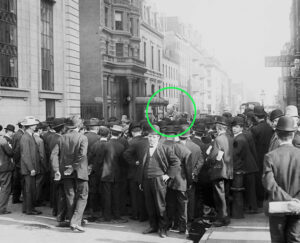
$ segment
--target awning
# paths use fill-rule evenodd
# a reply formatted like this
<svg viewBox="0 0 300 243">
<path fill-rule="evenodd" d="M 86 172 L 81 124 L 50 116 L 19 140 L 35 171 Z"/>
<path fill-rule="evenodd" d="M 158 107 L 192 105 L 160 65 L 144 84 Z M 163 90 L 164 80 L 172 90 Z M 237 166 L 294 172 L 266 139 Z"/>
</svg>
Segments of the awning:
<svg viewBox="0 0 300 243">
<path fill-rule="evenodd" d="M 150 104 L 151 106 L 156 105 L 163 106 L 167 106 L 169 103 L 169 101 L 164 99 L 165 98 L 155 97 L 151 100 Z M 135 99 L 135 103 L 138 104 L 146 105 L 148 102 L 150 98 L 151 97 L 136 97 Z"/>
</svg>

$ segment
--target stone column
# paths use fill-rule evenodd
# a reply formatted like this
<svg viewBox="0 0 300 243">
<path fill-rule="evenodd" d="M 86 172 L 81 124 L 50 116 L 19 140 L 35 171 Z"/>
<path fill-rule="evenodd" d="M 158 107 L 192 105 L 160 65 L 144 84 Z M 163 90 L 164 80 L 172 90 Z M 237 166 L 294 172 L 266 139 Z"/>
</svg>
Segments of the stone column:
<svg viewBox="0 0 300 243">
<path fill-rule="evenodd" d="M 134 85 L 136 85 L 135 81 L 133 77 L 128 76 L 127 78 L 128 82 L 128 95 L 131 99 L 129 103 L 129 116 L 131 120 L 135 120 L 136 116 L 135 115 L 135 97 L 134 88 L 133 90 Z"/>
</svg>

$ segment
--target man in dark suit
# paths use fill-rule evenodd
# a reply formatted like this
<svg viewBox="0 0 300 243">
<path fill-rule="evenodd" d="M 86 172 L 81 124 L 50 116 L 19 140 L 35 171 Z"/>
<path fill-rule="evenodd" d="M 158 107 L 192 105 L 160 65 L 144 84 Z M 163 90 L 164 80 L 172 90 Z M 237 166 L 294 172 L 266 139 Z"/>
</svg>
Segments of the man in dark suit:
<svg viewBox="0 0 300 243">
<path fill-rule="evenodd" d="M 39 121 L 33 117 L 26 117 L 22 124 L 25 128 L 25 132 L 20 141 L 20 149 L 21 173 L 23 177 L 23 199 L 24 197 L 23 206 L 23 213 L 30 215 L 36 215 L 42 212 L 35 210 L 34 206 L 36 201 L 36 175 L 40 173 L 40 157 L 38 147 L 34 138 L 33 139 L 33 134 L 36 128 L 39 123 Z"/>
<path fill-rule="evenodd" d="M 129 166 L 128 171 L 129 189 L 130 195 L 131 200 L 132 214 L 131 218 L 135 220 L 140 219 L 140 221 L 146 220 L 147 214 L 146 216 L 145 200 L 143 192 L 139 190 L 139 185 L 137 180 L 138 178 L 138 169 L 142 160 L 147 152 L 148 139 L 142 136 L 142 129 L 140 123 L 133 122 L 129 128 L 133 138 L 129 143 L 128 148 L 124 151 L 123 156 L 127 162 Z"/>
<path fill-rule="evenodd" d="M 213 185 L 213 194 L 215 206 L 218 214 L 217 219 L 213 224 L 215 227 L 219 227 L 227 225 L 230 223 L 229 214 L 229 180 L 233 180 L 233 138 L 227 134 L 228 122 L 225 117 L 218 117 L 216 123 L 217 136 L 214 141 L 209 153 L 208 158 L 211 162 L 211 178 Z"/>
<path fill-rule="evenodd" d="M 138 182 L 144 191 L 148 215 L 149 217 L 150 227 L 143 232 L 145 234 L 156 232 L 158 231 L 160 237 L 165 238 L 167 235 L 167 225 L 166 202 L 167 183 L 170 178 L 174 178 L 180 171 L 180 165 L 181 163 L 179 159 L 174 153 L 173 149 L 169 146 L 167 146 L 159 142 L 160 137 L 153 129 L 147 130 L 149 143 L 147 147 L 147 151 L 141 163 L 138 174 Z M 154 124 L 154 128 L 159 132 L 159 127 Z"/>
<path fill-rule="evenodd" d="M 195 212 L 195 189 L 198 178 L 199 173 L 203 165 L 204 161 L 201 149 L 195 143 L 190 140 L 190 130 L 183 135 L 179 137 L 180 141 L 181 145 L 182 144 L 191 152 L 190 159 L 187 172 L 189 173 L 188 177 L 191 176 L 191 181 L 187 191 L 188 200 L 187 211 L 188 221 L 191 222 L 194 220 Z M 180 131 L 181 133 L 188 129 L 188 125 L 182 125 Z"/>
<path fill-rule="evenodd" d="M 180 170 L 175 177 L 169 180 L 166 198 L 167 202 L 167 211 L 169 222 L 169 226 L 173 225 L 173 229 L 178 229 L 180 233 L 185 233 L 187 224 L 187 205 L 188 199 L 187 194 L 187 190 L 192 184 L 192 172 L 191 152 L 181 143 L 175 141 L 174 137 L 167 137 L 163 144 L 170 147 L 174 152 L 174 153 L 180 160 Z M 170 135 L 176 135 L 179 131 L 172 125 L 168 125 L 165 131 L 165 134 Z"/>
<path fill-rule="evenodd" d="M 96 174 L 92 172 L 91 164 L 89 160 L 88 162 L 89 166 L 89 189 L 88 206 L 90 213 L 90 217 L 87 219 L 92 222 L 96 220 L 95 212 L 99 210 L 99 205 L 98 201 L 100 200 L 99 189 L 99 178 Z M 100 123 L 99 119 L 95 118 L 92 118 L 87 122 L 86 126 L 88 130 L 85 134 L 88 140 L 88 153 L 87 151 L 88 158 L 91 151 L 92 146 L 100 139 L 99 133 Z"/>
<path fill-rule="evenodd" d="M 258 207 L 262 209 L 264 198 L 264 189 L 262 185 L 261 179 L 263 166 L 264 155 L 268 152 L 270 143 L 272 137 L 274 132 L 273 130 L 268 124 L 265 120 L 265 112 L 263 107 L 261 106 L 256 106 L 254 109 L 254 113 L 257 120 L 257 125 L 256 125 L 251 128 L 251 132 L 256 146 L 257 158 L 258 171 L 256 180 L 256 184 L 258 203 Z"/>
<path fill-rule="evenodd" d="M 20 159 L 21 158 L 20 153 L 20 140 L 24 133 L 24 126 L 21 125 L 21 122 L 18 122 L 19 130 L 13 135 L 12 140 L 12 147 L 14 155 L 13 156 L 13 160 L 15 164 L 15 168 L 13 174 L 12 195 L 13 193 L 12 202 L 14 204 L 23 202 L 20 199 L 22 188 L 21 182 L 22 180 L 21 170 Z"/>
<path fill-rule="evenodd" d="M 62 177 L 67 204 L 68 218 L 70 219 L 70 226 L 73 232 L 84 232 L 84 229 L 81 227 L 83 214 L 87 203 L 88 193 L 88 171 L 87 152 L 88 142 L 86 137 L 82 134 L 79 131 L 82 125 L 82 121 L 77 115 L 69 119 L 66 124 L 68 131 L 59 139 L 59 144 L 55 146 L 54 150 L 58 151 L 57 153 L 53 153 L 52 159 L 55 170 L 56 177 Z"/>
<path fill-rule="evenodd" d="M 121 218 L 120 205 L 121 200 L 125 200 L 120 196 L 120 189 L 122 181 L 121 178 L 121 167 L 123 162 L 123 158 L 124 146 L 119 142 L 119 138 L 121 135 L 123 130 L 121 126 L 115 124 L 111 129 L 111 138 L 107 142 L 108 134 L 107 130 L 103 131 L 100 142 L 96 143 L 93 148 L 92 155 L 93 166 L 97 166 L 101 181 L 103 205 L 103 211 L 104 221 L 107 222 L 111 221 L 112 219 L 117 223 L 124 223 L 128 221 Z"/>
<path fill-rule="evenodd" d="M 270 118 L 272 129 L 275 130 L 279 119 L 280 117 L 284 116 L 283 112 L 279 109 L 274 109 L 270 114 Z M 269 148 L 269 152 L 279 147 L 279 142 L 276 133 L 274 133 L 271 139 Z"/>
<path fill-rule="evenodd" d="M 13 153 L 11 145 L 8 142 L 3 136 L 0 136 L 0 214 L 7 214 L 11 213 L 11 212 L 7 210 L 7 207 L 11 191 L 12 179 L 12 174 L 14 167 L 12 160 Z"/>
<path fill-rule="evenodd" d="M 248 141 L 243 131 L 244 123 L 244 119 L 240 117 L 234 117 L 232 124 L 231 123 L 234 136 L 233 157 L 234 172 L 244 172 L 245 201 L 245 207 L 247 213 L 257 213 L 257 202 L 255 182 L 255 175 L 258 171 L 258 170 L 254 156 L 251 151 Z"/>
<path fill-rule="evenodd" d="M 300 194 L 299 190 L 300 180 L 300 153 L 299 149 L 294 147 L 292 143 L 295 131 L 294 119 L 290 117 L 281 117 L 278 122 L 276 130 L 280 145 L 278 148 L 266 154 L 264 161 L 263 176 L 262 181 L 265 188 L 268 193 L 268 197 L 269 201 L 297 201 L 300 205 Z M 300 242 L 300 215 L 285 215 L 279 216 L 273 215 L 269 215 L 269 219 L 271 238 L 272 242 Z"/>
</svg>

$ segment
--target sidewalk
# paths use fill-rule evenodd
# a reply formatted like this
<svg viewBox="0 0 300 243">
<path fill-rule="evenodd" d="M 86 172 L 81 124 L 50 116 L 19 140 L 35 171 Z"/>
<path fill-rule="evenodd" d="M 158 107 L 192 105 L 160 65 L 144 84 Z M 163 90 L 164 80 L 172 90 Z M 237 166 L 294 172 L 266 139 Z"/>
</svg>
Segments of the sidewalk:
<svg viewBox="0 0 300 243">
<path fill-rule="evenodd" d="M 216 228 L 209 228 L 205 234 L 202 238 L 200 242 L 213 243 L 235 243 L 239 242 L 244 243 L 252 243 L 256 242 L 261 243 L 271 243 L 268 222 L 268 218 L 263 214 L 258 214 L 256 215 L 245 215 L 245 219 L 232 219 L 230 225 L 226 227 Z"/>
</svg>

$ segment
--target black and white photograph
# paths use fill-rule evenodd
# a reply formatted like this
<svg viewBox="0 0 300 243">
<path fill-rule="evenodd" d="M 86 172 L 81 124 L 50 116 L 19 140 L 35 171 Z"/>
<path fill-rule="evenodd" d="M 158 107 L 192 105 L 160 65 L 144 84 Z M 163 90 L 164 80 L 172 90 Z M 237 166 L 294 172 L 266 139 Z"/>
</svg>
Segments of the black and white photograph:
<svg viewBox="0 0 300 243">
<path fill-rule="evenodd" d="M 0 243 L 7 243 L 283 243 L 300 242 L 300 0 L 47 0 L 0 0 Z"/>
</svg>

